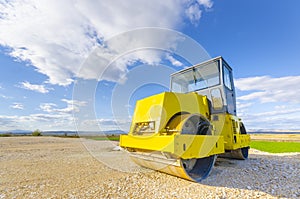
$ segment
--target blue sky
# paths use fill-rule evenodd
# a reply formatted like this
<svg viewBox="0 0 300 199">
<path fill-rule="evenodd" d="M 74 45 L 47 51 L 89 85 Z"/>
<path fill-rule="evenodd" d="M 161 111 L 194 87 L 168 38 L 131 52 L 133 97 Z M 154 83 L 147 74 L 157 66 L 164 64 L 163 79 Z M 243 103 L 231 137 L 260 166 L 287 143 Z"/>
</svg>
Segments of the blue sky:
<svg viewBox="0 0 300 199">
<path fill-rule="evenodd" d="M 243 119 L 247 128 L 251 130 L 267 129 L 272 130 L 300 130 L 300 56 L 300 14 L 298 10 L 300 2 L 296 0 L 282 1 L 265 0 L 261 1 L 215 0 L 135 1 L 130 3 L 122 1 L 76 1 L 67 0 L 62 2 L 29 0 L 20 1 L 0 1 L 0 130 L 26 129 L 57 130 L 110 130 L 115 129 L 128 130 L 135 101 L 149 95 L 168 90 L 169 74 L 190 65 L 187 56 L 198 58 L 203 61 L 207 57 L 223 56 L 233 69 L 237 94 L 238 115 Z M 178 37 L 181 32 L 186 40 L 193 40 L 203 47 L 202 55 L 199 48 L 186 49 L 186 57 L 173 53 L 183 40 Z M 146 27 L 167 28 L 170 32 L 157 35 L 154 31 L 138 31 Z M 154 45 L 156 49 L 145 48 Z M 178 32 L 170 34 L 171 30 Z"/>
</svg>

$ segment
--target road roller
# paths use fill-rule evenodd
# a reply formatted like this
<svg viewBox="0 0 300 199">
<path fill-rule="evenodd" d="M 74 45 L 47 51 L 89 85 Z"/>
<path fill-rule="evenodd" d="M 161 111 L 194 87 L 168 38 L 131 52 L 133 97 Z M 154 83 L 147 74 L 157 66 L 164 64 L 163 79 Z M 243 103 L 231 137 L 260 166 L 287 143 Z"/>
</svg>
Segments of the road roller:
<svg viewBox="0 0 300 199">
<path fill-rule="evenodd" d="M 235 90 L 232 73 L 232 69 L 222 57 L 220 56 L 171 74 L 170 91 L 147 97 L 136 102 L 136 104 L 129 133 L 120 137 L 120 146 L 129 152 L 131 159 L 137 164 L 144 167 L 163 172 L 189 180 L 199 182 L 204 179 L 209 175 L 218 156 L 226 157 L 244 160 L 248 158 L 248 153 L 250 142 L 250 137 L 246 132 L 245 127 L 240 118 L 237 117 Z"/>
</svg>

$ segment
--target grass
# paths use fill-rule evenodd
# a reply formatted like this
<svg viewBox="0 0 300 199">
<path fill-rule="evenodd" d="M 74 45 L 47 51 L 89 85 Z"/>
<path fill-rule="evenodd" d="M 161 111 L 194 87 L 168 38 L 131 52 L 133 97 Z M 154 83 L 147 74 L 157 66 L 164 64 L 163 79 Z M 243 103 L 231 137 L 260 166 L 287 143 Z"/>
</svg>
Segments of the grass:
<svg viewBox="0 0 300 199">
<path fill-rule="evenodd" d="M 6 134 L 0 134 L 0 137 L 11 137 L 13 135 L 9 133 L 4 133 Z"/>
<path fill-rule="evenodd" d="M 115 141 L 119 141 L 120 140 L 120 136 L 102 136 L 100 137 L 88 137 L 91 139 L 101 141 L 106 140 Z"/>
<path fill-rule="evenodd" d="M 298 142 L 280 142 L 262 141 L 251 141 L 250 147 L 258 150 L 273 153 L 278 153 L 295 152 L 300 152 L 300 143 Z"/>
</svg>

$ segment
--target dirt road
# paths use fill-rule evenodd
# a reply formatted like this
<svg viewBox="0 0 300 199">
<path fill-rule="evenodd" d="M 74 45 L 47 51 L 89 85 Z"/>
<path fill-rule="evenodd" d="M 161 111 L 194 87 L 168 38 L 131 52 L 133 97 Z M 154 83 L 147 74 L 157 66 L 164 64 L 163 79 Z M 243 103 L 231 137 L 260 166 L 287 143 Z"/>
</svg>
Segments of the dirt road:
<svg viewBox="0 0 300 199">
<path fill-rule="evenodd" d="M 268 141 L 275 141 L 296 142 L 300 142 L 300 134 L 251 134 L 251 140 Z"/>
<path fill-rule="evenodd" d="M 40 137 L 9 137 L 0 139 L 0 199 L 5 198 L 275 198 L 279 197 L 294 198 L 300 198 L 300 154 L 291 154 L 278 156 L 251 150 L 250 158 L 245 161 L 232 160 L 219 158 L 216 163 L 210 176 L 200 184 L 187 181 L 176 177 L 142 168 L 132 163 L 126 152 L 113 150 L 117 144 L 116 142 L 98 141 L 70 138 Z"/>
</svg>

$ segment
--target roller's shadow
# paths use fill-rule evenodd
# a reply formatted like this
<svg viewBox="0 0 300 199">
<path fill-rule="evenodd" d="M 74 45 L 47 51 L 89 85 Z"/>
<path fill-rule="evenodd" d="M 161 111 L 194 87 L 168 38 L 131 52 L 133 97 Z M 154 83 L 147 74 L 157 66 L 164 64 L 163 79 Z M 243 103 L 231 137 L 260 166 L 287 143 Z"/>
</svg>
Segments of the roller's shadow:
<svg viewBox="0 0 300 199">
<path fill-rule="evenodd" d="M 275 196 L 294 198 L 300 198 L 300 179 L 299 175 L 300 171 L 300 155 L 279 156 L 261 155 L 257 155 L 251 154 L 247 160 L 241 160 L 218 158 L 211 173 L 208 177 L 200 183 L 211 186 L 222 186 L 226 185 L 226 187 L 233 188 L 253 190 L 261 191 L 269 194 Z"/>
</svg>

